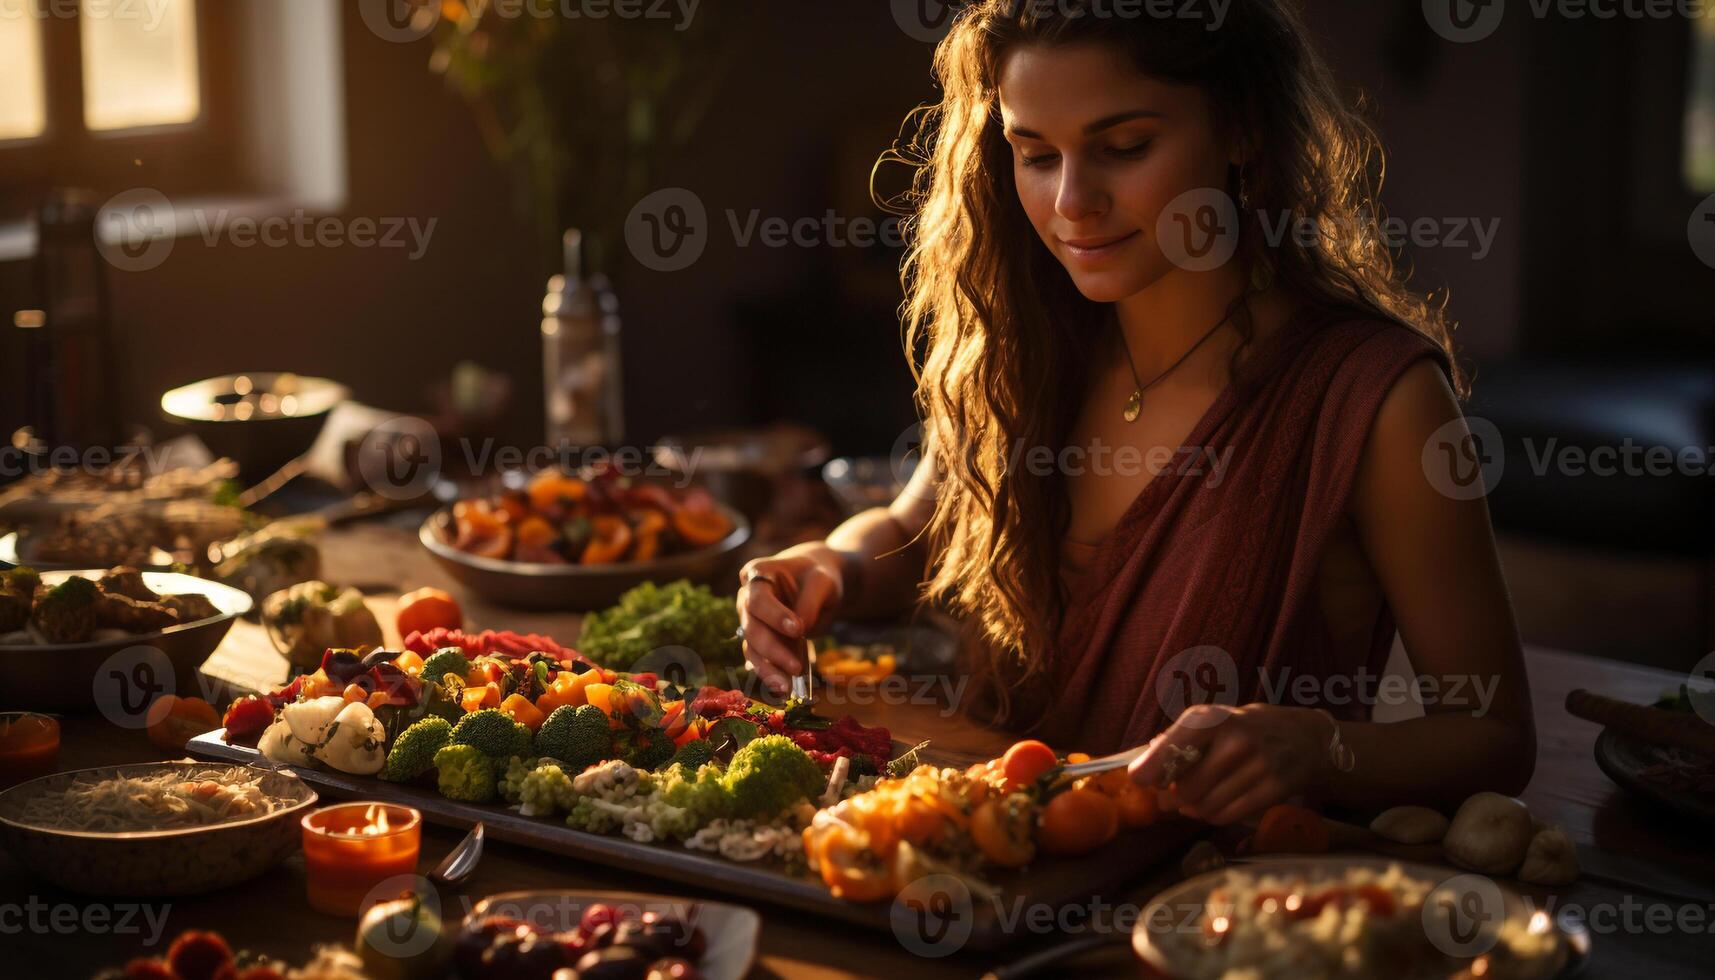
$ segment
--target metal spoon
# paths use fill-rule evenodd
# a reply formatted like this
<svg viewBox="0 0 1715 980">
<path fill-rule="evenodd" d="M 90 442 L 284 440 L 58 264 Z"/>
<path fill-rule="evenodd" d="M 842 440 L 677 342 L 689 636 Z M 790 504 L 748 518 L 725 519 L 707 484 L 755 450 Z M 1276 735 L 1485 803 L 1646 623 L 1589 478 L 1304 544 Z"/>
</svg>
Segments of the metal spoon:
<svg viewBox="0 0 1715 980">
<path fill-rule="evenodd" d="M 485 827 L 479 820 L 462 841 L 450 851 L 429 876 L 431 882 L 448 887 L 455 887 L 474 872 L 482 856 Z"/>
</svg>

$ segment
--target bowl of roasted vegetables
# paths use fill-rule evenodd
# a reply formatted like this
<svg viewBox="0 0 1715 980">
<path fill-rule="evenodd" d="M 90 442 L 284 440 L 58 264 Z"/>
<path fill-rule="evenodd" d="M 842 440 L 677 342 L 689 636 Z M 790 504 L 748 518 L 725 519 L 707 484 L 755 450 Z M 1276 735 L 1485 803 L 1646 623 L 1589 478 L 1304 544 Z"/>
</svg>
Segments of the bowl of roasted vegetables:
<svg viewBox="0 0 1715 980">
<path fill-rule="evenodd" d="M 75 710 L 93 706 L 96 674 L 114 653 L 138 646 L 155 649 L 171 664 L 179 693 L 196 693 L 198 669 L 219 644 L 235 619 L 253 608 L 251 596 L 237 589 L 186 574 L 119 568 L 36 573 L 24 567 L 0 573 L 0 687 L 17 702 L 39 710 Z"/>
<path fill-rule="evenodd" d="M 732 573 L 737 551 L 751 537 L 746 518 L 700 489 L 679 490 L 618 475 L 611 470 L 574 475 L 548 469 L 522 484 L 488 497 L 463 500 L 431 516 L 420 529 L 420 542 L 456 580 L 485 598 L 505 606 L 531 609 L 588 610 L 611 605 L 626 591 L 646 581 L 688 580 L 712 584 Z"/>
</svg>

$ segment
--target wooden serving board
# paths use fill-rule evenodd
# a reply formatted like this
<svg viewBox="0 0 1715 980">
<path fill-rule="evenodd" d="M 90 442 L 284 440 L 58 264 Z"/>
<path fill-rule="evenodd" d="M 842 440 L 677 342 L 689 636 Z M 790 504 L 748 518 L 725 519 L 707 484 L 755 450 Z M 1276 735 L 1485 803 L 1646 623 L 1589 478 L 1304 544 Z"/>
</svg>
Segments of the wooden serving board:
<svg viewBox="0 0 1715 980">
<path fill-rule="evenodd" d="M 744 900 L 764 901 L 887 932 L 893 929 L 892 903 L 857 904 L 834 898 L 817 878 L 786 873 L 781 867 L 761 862 L 741 863 L 671 844 L 641 844 L 624 837 L 592 834 L 567 827 L 560 820 L 527 817 L 503 804 L 474 804 L 450 800 L 427 786 L 387 782 L 377 778 L 286 766 L 327 798 L 373 800 L 416 808 L 431 823 L 463 829 L 481 821 L 488 836 L 526 847 L 725 892 Z M 1027 870 L 987 876 L 1000 895 L 996 901 L 977 897 L 970 903 L 971 931 L 965 947 L 992 950 L 1029 934 L 1009 927 L 1043 915 L 1038 907 L 1055 911 L 1099 897 L 1111 907 L 1124 899 L 1128 884 L 1153 867 L 1178 856 L 1209 828 L 1188 821 L 1165 820 L 1143 830 L 1127 832 L 1100 850 L 1078 858 L 1043 860 Z M 222 728 L 190 740 L 187 751 L 202 758 L 250 764 L 262 759 L 253 747 L 226 744 Z"/>
</svg>

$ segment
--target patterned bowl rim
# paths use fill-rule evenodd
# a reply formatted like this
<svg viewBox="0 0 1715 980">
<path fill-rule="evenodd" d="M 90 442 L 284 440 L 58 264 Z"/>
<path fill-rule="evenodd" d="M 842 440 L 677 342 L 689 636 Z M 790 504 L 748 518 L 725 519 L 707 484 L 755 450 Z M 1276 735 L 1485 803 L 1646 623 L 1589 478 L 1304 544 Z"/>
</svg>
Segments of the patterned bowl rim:
<svg viewBox="0 0 1715 980">
<path fill-rule="evenodd" d="M 290 770 L 230 763 L 177 760 L 100 766 L 49 774 L 0 791 L 0 825 L 29 834 L 84 840 L 115 841 L 137 841 L 167 839 L 228 831 L 292 817 L 300 811 L 315 806 L 319 799 L 317 792 Z M 84 831 L 45 827 L 4 816 L 8 804 L 30 797 L 31 790 L 40 791 L 47 782 L 92 773 L 123 775 L 185 767 L 201 769 L 249 770 L 268 775 L 277 775 L 290 781 L 301 793 L 300 797 L 273 811 L 246 818 L 193 827 L 127 831 Z"/>
</svg>

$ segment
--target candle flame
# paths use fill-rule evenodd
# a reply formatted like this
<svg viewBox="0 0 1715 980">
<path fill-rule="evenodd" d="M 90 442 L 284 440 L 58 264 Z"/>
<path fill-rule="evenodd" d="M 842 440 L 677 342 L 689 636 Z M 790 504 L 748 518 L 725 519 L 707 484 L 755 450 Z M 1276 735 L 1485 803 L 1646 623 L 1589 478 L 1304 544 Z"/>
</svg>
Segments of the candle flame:
<svg viewBox="0 0 1715 980">
<path fill-rule="evenodd" d="M 361 833 L 368 835 L 379 835 L 388 833 L 390 828 L 386 808 L 378 804 L 372 804 L 365 811 L 366 826 L 362 828 Z"/>
</svg>

